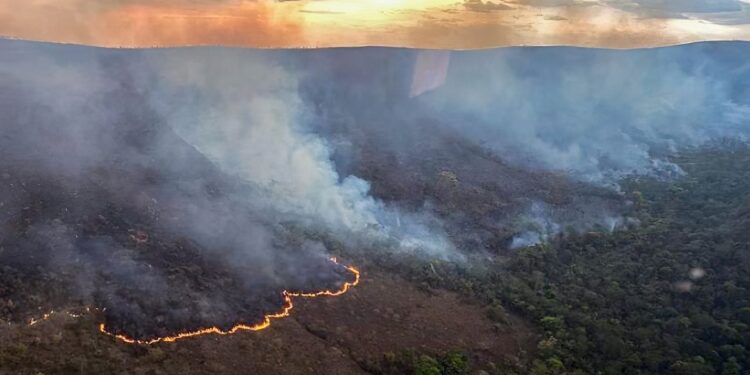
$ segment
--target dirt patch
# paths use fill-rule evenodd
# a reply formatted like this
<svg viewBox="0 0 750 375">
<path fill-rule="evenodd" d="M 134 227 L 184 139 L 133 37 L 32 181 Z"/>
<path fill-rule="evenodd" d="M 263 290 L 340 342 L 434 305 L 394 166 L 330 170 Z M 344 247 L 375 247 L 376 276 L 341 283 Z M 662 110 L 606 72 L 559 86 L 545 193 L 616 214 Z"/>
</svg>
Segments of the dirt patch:
<svg viewBox="0 0 750 375">
<path fill-rule="evenodd" d="M 489 319 L 485 308 L 465 302 L 455 293 L 442 290 L 422 290 L 397 276 L 379 272 L 369 273 L 365 270 L 362 275 L 362 283 L 348 294 L 336 299 L 300 301 L 295 318 L 314 334 L 349 351 L 353 359 L 360 361 L 389 352 L 412 350 L 438 353 L 454 350 L 460 350 L 471 354 L 475 362 L 516 362 L 535 346 L 535 336 L 525 322 L 517 317 L 510 316 L 507 324 L 496 323 Z"/>
</svg>

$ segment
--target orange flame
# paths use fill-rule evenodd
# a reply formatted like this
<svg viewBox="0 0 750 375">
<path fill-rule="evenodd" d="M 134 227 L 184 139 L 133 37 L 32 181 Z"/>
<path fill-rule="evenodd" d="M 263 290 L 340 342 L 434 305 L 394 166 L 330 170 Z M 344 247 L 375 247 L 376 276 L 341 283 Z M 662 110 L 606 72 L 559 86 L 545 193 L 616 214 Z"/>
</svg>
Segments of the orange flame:
<svg viewBox="0 0 750 375">
<path fill-rule="evenodd" d="M 73 312 L 69 311 L 65 311 L 61 312 L 53 310 L 49 311 L 38 318 L 31 318 L 28 322 L 27 326 L 33 326 L 41 322 L 48 320 L 59 313 L 63 313 L 68 316 L 72 318 L 78 318 L 83 317 L 84 313 Z M 92 308 L 86 307 L 84 312 L 90 312 Z"/>
<path fill-rule="evenodd" d="M 236 333 L 240 331 L 259 331 L 268 328 L 271 324 L 272 319 L 277 319 L 288 317 L 291 311 L 294 307 L 292 297 L 312 298 L 324 296 L 340 296 L 359 284 L 360 278 L 360 274 L 359 270 L 352 266 L 343 266 L 355 276 L 354 282 L 345 282 L 340 289 L 332 291 L 328 290 L 310 293 L 283 291 L 284 300 L 285 302 L 283 308 L 277 313 L 269 314 L 264 316 L 263 321 L 254 325 L 238 324 L 228 330 L 224 331 L 217 327 L 204 328 L 194 331 L 180 333 L 170 336 L 160 337 L 148 340 L 139 340 L 120 334 L 115 334 L 108 331 L 104 323 L 99 324 L 99 331 L 120 341 L 131 344 L 151 345 L 161 342 L 174 342 L 178 340 L 209 334 L 228 335 Z M 336 265 L 340 264 L 335 257 L 330 259 Z"/>
</svg>

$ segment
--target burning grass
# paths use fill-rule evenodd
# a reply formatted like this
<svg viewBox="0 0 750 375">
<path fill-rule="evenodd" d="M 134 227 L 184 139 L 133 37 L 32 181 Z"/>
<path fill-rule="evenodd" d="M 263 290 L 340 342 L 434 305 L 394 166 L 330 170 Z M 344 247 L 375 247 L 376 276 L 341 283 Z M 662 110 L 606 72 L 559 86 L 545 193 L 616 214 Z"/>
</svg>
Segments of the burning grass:
<svg viewBox="0 0 750 375">
<path fill-rule="evenodd" d="M 191 201 L 191 193 L 177 190 L 160 180 L 112 178 L 107 172 L 90 171 L 86 179 L 43 173 L 33 164 L 8 163 L 0 166 L 3 192 L 9 196 L 1 210 L 5 220 L 0 230 L 0 320 L 20 322 L 33 315 L 32 325 L 45 318 L 44 312 L 52 310 L 78 315 L 86 312 L 64 309 L 70 306 L 89 306 L 104 324 L 104 330 L 121 341 L 146 342 L 172 341 L 205 333 L 227 334 L 245 330 L 259 330 L 267 327 L 271 321 L 288 315 L 294 297 L 312 297 L 342 294 L 359 281 L 356 269 L 331 262 L 323 245 L 292 229 L 270 223 L 240 204 L 228 204 L 236 192 L 211 187 L 215 198 Z M 206 236 L 190 238 L 188 229 L 206 230 Z M 193 206 L 195 217 L 187 217 L 186 206 Z M 224 213 L 231 218 L 217 223 Z"/>
<path fill-rule="evenodd" d="M 314 298 L 327 296 L 331 297 L 341 295 L 349 291 L 349 289 L 358 285 L 360 281 L 360 273 L 358 269 L 352 266 L 341 266 L 335 257 L 330 259 L 335 265 L 343 267 L 354 275 L 354 279 L 350 282 L 344 282 L 340 288 L 335 290 L 325 290 L 313 292 L 297 292 L 283 291 L 284 303 L 282 309 L 278 312 L 264 315 L 261 322 L 249 325 L 243 323 L 237 324 L 227 330 L 214 326 L 191 331 L 180 332 L 172 335 L 143 340 L 136 339 L 123 334 L 118 334 L 108 331 L 106 324 L 102 322 L 99 326 L 99 331 L 115 338 L 120 341 L 131 344 L 142 344 L 149 345 L 161 342 L 174 342 L 183 339 L 210 334 L 225 335 L 233 334 L 242 331 L 259 331 L 270 327 L 273 319 L 278 319 L 290 316 L 291 311 L 294 307 L 293 300 L 294 297 L 308 298 Z"/>
<path fill-rule="evenodd" d="M 180 340 L 209 334 L 226 335 L 234 334 L 243 331 L 259 331 L 270 327 L 272 320 L 290 316 L 291 311 L 294 307 L 293 298 L 304 298 L 333 297 L 342 295 L 360 283 L 360 271 L 353 266 L 344 266 L 334 257 L 329 259 L 335 266 L 340 267 L 350 272 L 353 277 L 352 281 L 344 281 L 338 289 L 309 292 L 301 292 L 283 291 L 284 304 L 278 312 L 264 315 L 260 322 L 253 324 L 239 323 L 227 330 L 223 330 L 219 327 L 215 326 L 188 331 L 179 332 L 165 336 L 144 339 L 140 339 L 129 336 L 125 333 L 116 333 L 109 330 L 106 323 L 100 323 L 98 328 L 100 332 L 114 338 L 119 341 L 130 344 L 150 345 L 162 342 L 168 343 Z M 61 312 L 53 310 L 37 318 L 30 318 L 27 325 L 32 326 L 49 319 L 56 314 L 62 313 L 73 318 L 83 317 L 83 312 L 73 312 L 69 311 Z M 87 307 L 84 312 L 99 311 L 103 314 L 103 310 Z"/>
</svg>

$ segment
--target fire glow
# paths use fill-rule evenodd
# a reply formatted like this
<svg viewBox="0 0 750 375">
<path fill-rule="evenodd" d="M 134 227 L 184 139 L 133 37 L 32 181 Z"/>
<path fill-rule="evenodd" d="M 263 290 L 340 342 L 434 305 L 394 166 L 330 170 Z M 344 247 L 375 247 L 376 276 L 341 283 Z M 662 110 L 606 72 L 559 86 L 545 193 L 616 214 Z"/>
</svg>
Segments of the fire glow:
<svg viewBox="0 0 750 375">
<path fill-rule="evenodd" d="M 360 271 L 356 268 L 352 266 L 342 266 L 354 275 L 354 280 L 350 282 L 344 282 L 338 290 L 326 290 L 314 292 L 299 292 L 283 291 L 284 305 L 280 311 L 275 313 L 265 315 L 261 322 L 253 325 L 239 324 L 225 331 L 215 326 L 198 330 L 179 333 L 171 336 L 158 337 L 153 339 L 145 340 L 140 340 L 120 334 L 116 334 L 108 331 L 105 323 L 99 324 L 99 331 L 122 342 L 130 344 L 149 345 L 155 344 L 161 342 L 174 342 L 183 339 L 211 334 L 224 335 L 230 335 L 242 331 L 261 331 L 271 326 L 272 320 L 290 316 L 290 313 L 294 306 L 292 297 L 310 298 L 325 297 L 323 296 L 333 297 L 342 295 L 360 283 Z M 52 311 L 39 318 L 29 320 L 29 327 L 43 321 L 49 319 L 56 312 Z M 340 264 L 336 258 L 330 258 L 331 262 L 340 267 Z M 68 313 L 69 316 L 77 318 L 83 315 L 79 314 Z M 91 311 L 88 307 L 85 311 Z"/>
<path fill-rule="evenodd" d="M 43 314 L 40 318 L 33 318 L 28 321 L 28 326 L 33 326 L 39 323 L 50 319 L 54 315 L 59 313 L 53 309 L 47 313 Z M 83 313 L 79 313 L 67 311 L 68 312 L 62 312 L 69 317 L 74 318 L 79 318 L 83 316 Z M 92 310 L 88 307 L 86 307 L 85 312 L 89 312 Z"/>
</svg>

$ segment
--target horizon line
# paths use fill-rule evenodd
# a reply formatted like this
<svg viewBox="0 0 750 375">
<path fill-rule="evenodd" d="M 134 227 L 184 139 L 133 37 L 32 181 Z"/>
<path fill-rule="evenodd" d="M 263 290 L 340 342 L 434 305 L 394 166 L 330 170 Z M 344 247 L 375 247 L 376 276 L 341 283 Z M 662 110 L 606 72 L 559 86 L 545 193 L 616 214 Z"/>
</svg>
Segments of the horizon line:
<svg viewBox="0 0 750 375">
<path fill-rule="evenodd" d="M 432 51 L 462 52 L 483 51 L 516 48 L 569 48 L 618 51 L 645 50 L 669 48 L 701 44 L 722 43 L 750 43 L 750 40 L 738 39 L 712 39 L 629 47 L 607 47 L 586 45 L 564 44 L 534 44 L 500 45 L 489 47 L 465 48 L 428 48 L 409 46 L 370 44 L 331 46 L 253 46 L 210 44 L 198 44 L 142 46 L 112 46 L 71 42 L 53 41 L 30 39 L 12 36 L 6 36 L 0 35 L 0 41 L 5 41 L 64 46 L 90 48 L 108 50 L 158 50 L 181 49 L 216 48 L 245 50 L 283 51 L 324 50 L 347 49 L 398 49 Z"/>
</svg>

